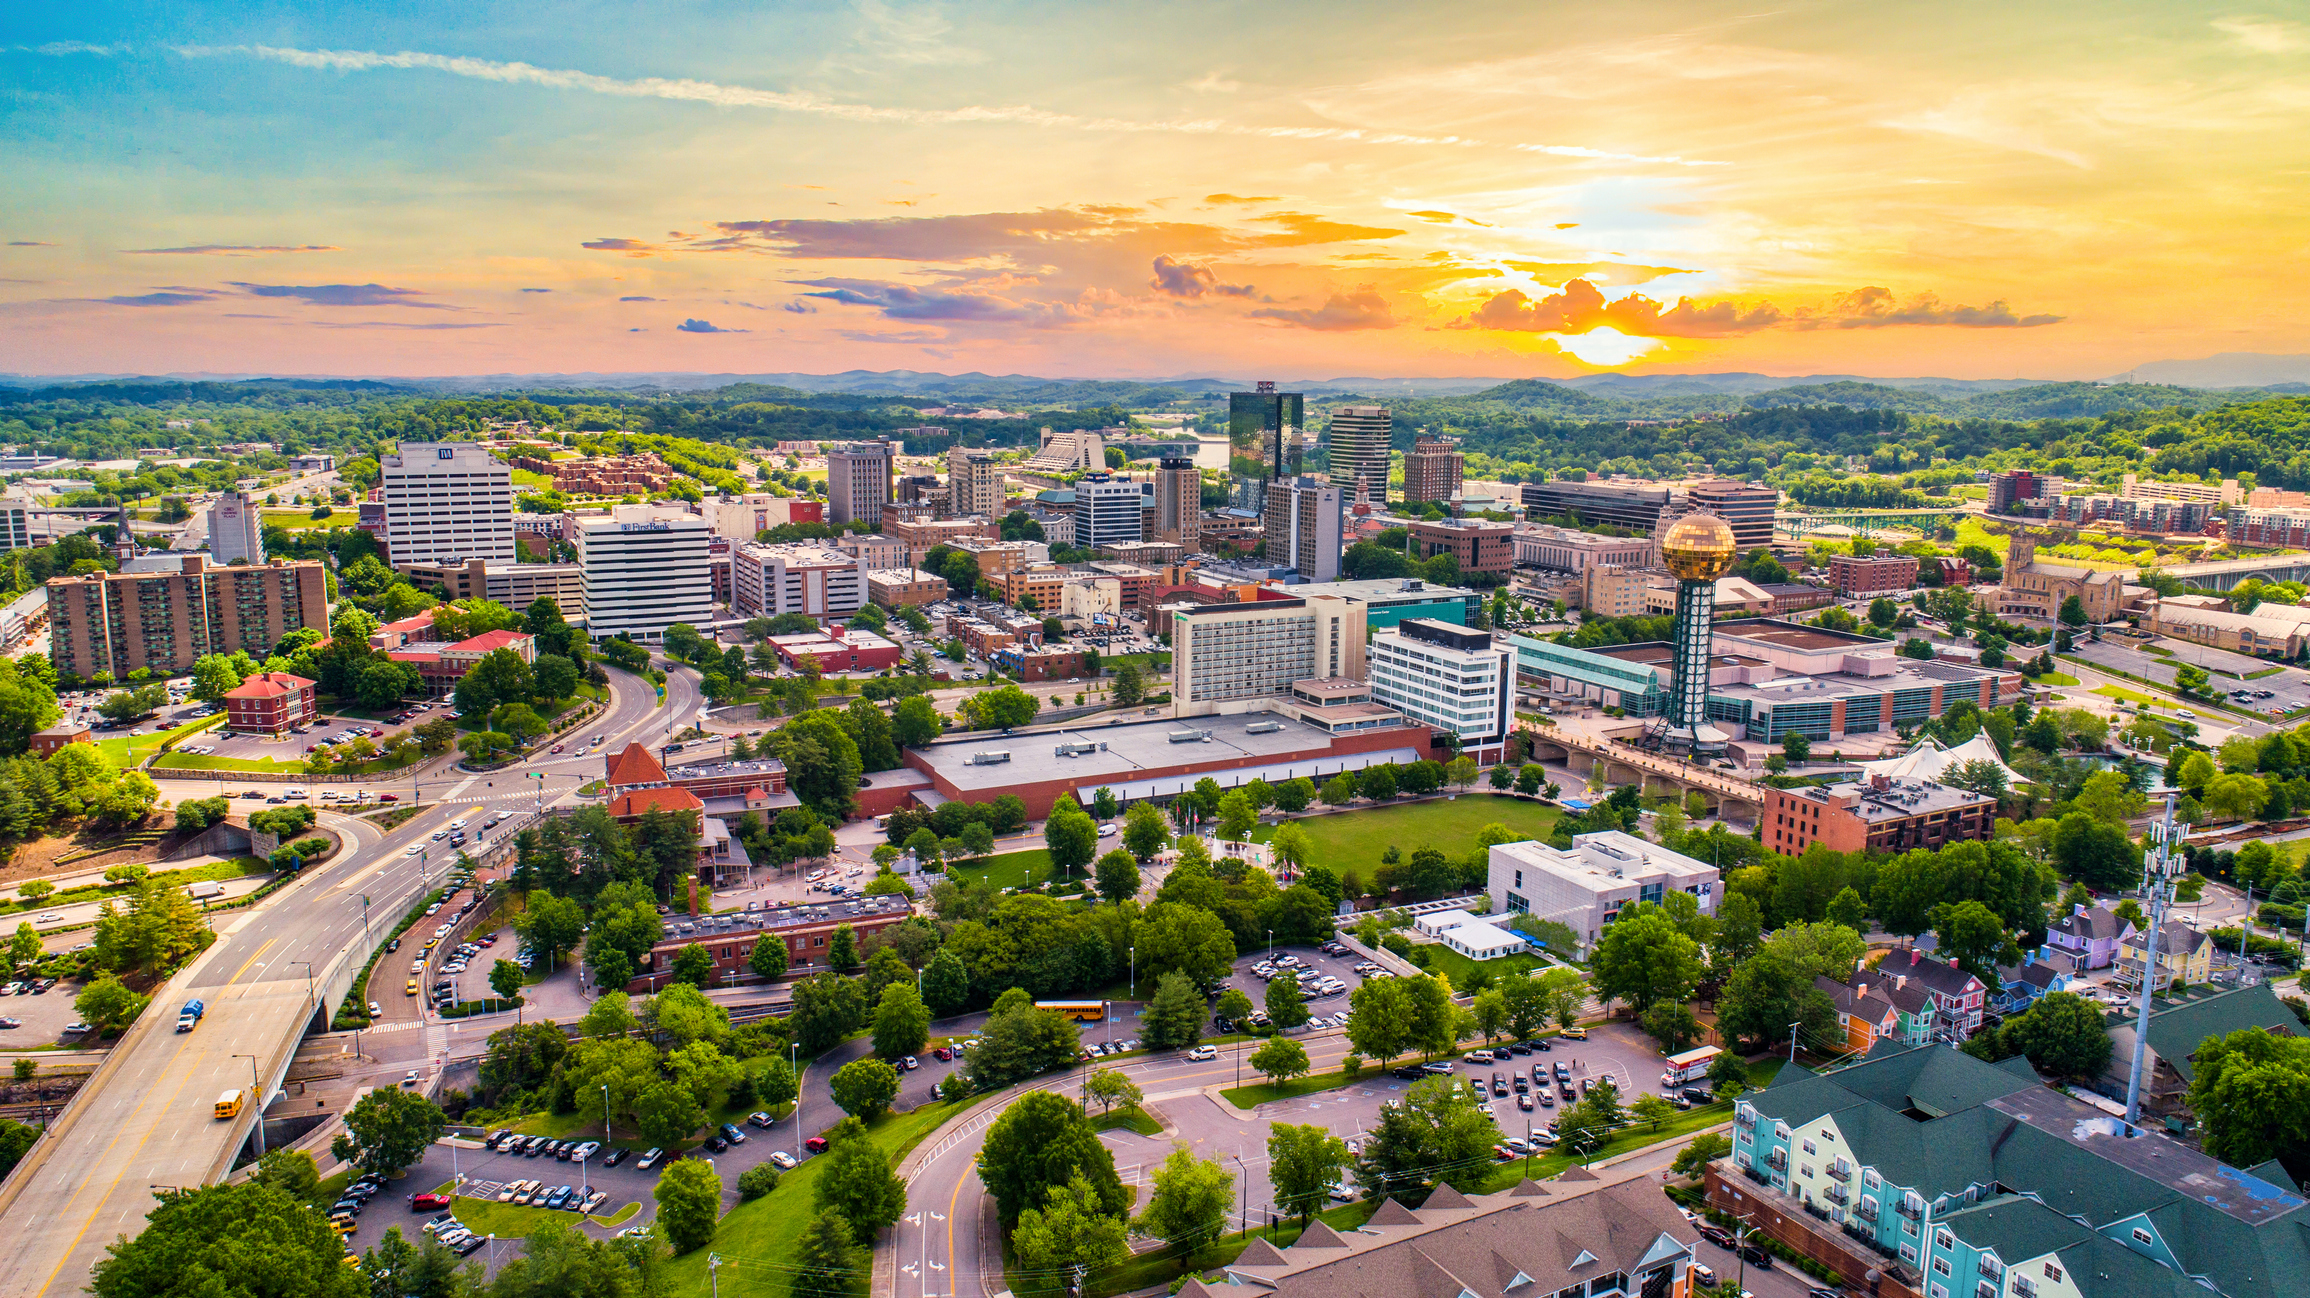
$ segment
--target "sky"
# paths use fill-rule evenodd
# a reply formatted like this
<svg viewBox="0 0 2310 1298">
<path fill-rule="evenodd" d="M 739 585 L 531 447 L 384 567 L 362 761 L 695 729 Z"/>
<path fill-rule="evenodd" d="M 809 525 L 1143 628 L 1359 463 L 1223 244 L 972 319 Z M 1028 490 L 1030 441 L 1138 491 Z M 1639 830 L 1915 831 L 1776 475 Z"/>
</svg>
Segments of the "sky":
<svg viewBox="0 0 2310 1298">
<path fill-rule="evenodd" d="M 2301 275 L 2310 242 L 2310 9 L 2296 3 L 1678 3 L 973 3 L 114 3 L 89 0 L 0 13 L 0 371 L 27 373 L 475 374 L 923 370 L 1085 377 L 1571 376 L 1599 371 L 2092 379 L 2166 357 L 2310 351 Z"/>
</svg>

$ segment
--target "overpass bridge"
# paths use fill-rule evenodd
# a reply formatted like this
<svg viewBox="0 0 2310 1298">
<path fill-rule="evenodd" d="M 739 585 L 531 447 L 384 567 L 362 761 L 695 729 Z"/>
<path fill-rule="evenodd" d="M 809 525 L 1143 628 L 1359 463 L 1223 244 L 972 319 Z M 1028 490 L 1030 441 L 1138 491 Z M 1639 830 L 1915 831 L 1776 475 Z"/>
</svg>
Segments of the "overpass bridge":
<svg viewBox="0 0 2310 1298">
<path fill-rule="evenodd" d="M 1842 509 L 1800 506 L 1775 512 L 1775 530 L 1797 535 L 1833 524 L 1848 527 L 1864 536 L 1890 528 L 1929 533 L 1946 524 L 1952 526 L 1972 512 L 1958 503 L 1944 507 L 1913 509 Z"/>
<path fill-rule="evenodd" d="M 1606 785 L 1635 785 L 1646 795 L 1699 792 L 1708 801 L 1711 812 L 1733 823 L 1756 823 L 1762 816 L 1768 790 L 1721 769 L 1640 748 L 1614 735 L 1595 735 L 1561 725 L 1538 725 L 1520 718 L 1516 727 L 1530 735 L 1535 760 L 1558 761 L 1576 774 L 1591 775 L 1601 771 Z"/>
<path fill-rule="evenodd" d="M 2255 556 L 2172 566 L 2161 571 L 2196 586 L 2226 592 L 2249 579 L 2258 578 L 2266 582 L 2296 581 L 2310 583 L 2310 552 Z"/>
</svg>

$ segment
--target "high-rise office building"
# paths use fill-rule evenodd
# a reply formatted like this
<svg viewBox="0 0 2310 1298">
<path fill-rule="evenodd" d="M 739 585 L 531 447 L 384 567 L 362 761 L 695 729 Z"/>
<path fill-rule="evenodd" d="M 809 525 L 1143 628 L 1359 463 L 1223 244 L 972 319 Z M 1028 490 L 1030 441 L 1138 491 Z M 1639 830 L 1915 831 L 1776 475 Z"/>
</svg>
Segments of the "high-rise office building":
<svg viewBox="0 0 2310 1298">
<path fill-rule="evenodd" d="M 1145 493 L 1140 482 L 1096 472 L 1079 478 L 1075 486 L 1075 533 L 1077 546 L 1089 548 L 1133 542 L 1144 540 Z"/>
<path fill-rule="evenodd" d="M 829 522 L 837 526 L 858 519 L 877 527 L 881 526 L 883 506 L 890 502 L 895 448 L 887 439 L 838 445 L 827 453 Z"/>
<path fill-rule="evenodd" d="M 1314 476 L 1270 482 L 1264 516 L 1266 561 L 1272 565 L 1292 567 L 1310 582 L 1330 582 L 1338 579 L 1342 554 L 1342 518 L 1345 506 L 1342 487 Z"/>
<path fill-rule="evenodd" d="M 261 513 L 255 502 L 245 493 L 230 491 L 220 494 L 207 516 L 211 561 L 221 566 L 242 559 L 253 565 L 265 563 L 265 553 L 261 531 Z"/>
<path fill-rule="evenodd" d="M 1395 628 L 1370 634 L 1367 654 L 1369 683 L 1374 701 L 1397 709 L 1411 719 L 1458 737 L 1462 752 L 1482 764 L 1498 761 L 1509 730 L 1516 672 L 1511 648 L 1494 644 L 1491 634 L 1432 619 L 1405 619 Z"/>
<path fill-rule="evenodd" d="M 1392 414 L 1387 408 L 1375 406 L 1349 406 L 1334 410 L 1328 428 L 1329 476 L 1333 482 L 1340 484 L 1352 502 L 1359 482 L 1372 503 L 1385 503 L 1391 458 Z"/>
<path fill-rule="evenodd" d="M 1239 701 L 1290 693 L 1294 682 L 1350 675 L 1355 669 L 1355 646 L 1362 641 L 1362 605 L 1337 597 L 1310 596 L 1177 608 L 1173 623 L 1174 669 L 1174 715 L 1184 717 L 1240 710 Z"/>
<path fill-rule="evenodd" d="M 1731 480 L 1717 480 L 1695 484 L 1687 493 L 1687 502 L 1693 511 L 1709 513 L 1725 521 L 1732 528 L 1736 545 L 1743 552 L 1771 546 L 1779 494 L 1776 488 Z"/>
<path fill-rule="evenodd" d="M 509 467 L 476 443 L 402 443 L 397 453 L 380 456 L 380 486 L 385 507 L 388 548 L 394 564 L 480 559 L 500 564 L 517 560 L 513 524 L 514 501 Z"/>
<path fill-rule="evenodd" d="M 1191 553 L 1200 548 L 1201 491 L 1201 473 L 1192 458 L 1164 457 L 1155 475 L 1154 539 L 1185 545 Z"/>
<path fill-rule="evenodd" d="M 1464 455 L 1460 452 L 1454 439 L 1431 435 L 1423 432 L 1405 457 L 1404 503 L 1447 502 L 1460 493 L 1464 475 Z"/>
<path fill-rule="evenodd" d="M 578 521 L 574 539 L 582 571 L 588 632 L 598 640 L 624 632 L 635 641 L 656 642 L 675 622 L 701 625 L 714 620 L 709 527 L 705 519 L 692 515 L 664 517 L 647 506 L 617 506 L 606 516 L 588 516 Z"/>
<path fill-rule="evenodd" d="M 1000 518 L 1003 512 L 1004 480 L 1001 469 L 992 453 L 983 448 L 951 447 L 947 456 L 948 466 L 949 511 L 956 516 L 983 515 L 990 518 Z"/>
<path fill-rule="evenodd" d="M 1265 506 L 1266 484 L 1275 479 L 1299 476 L 1302 456 L 1301 430 L 1304 426 L 1304 394 L 1279 392 L 1272 381 L 1258 381 L 1253 392 L 1230 394 L 1230 466 L 1238 473 L 1234 493 L 1237 506 L 1257 511 Z M 1255 470 L 1242 469 L 1242 461 L 1257 465 Z"/>
</svg>

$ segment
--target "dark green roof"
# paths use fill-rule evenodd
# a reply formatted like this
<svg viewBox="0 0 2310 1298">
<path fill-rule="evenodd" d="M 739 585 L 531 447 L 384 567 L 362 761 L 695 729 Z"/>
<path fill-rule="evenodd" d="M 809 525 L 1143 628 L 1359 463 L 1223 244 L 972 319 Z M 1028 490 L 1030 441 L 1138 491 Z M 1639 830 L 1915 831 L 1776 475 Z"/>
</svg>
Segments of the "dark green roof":
<svg viewBox="0 0 2310 1298">
<path fill-rule="evenodd" d="M 2291 1035 L 2300 1035 L 2303 1026 L 2268 983 L 2257 983 L 2154 1011 L 2149 1021 L 2149 1046 L 2186 1081 L 2194 1081 L 2194 1064 L 2190 1058 L 2208 1038 L 2224 1036 L 2236 1030 L 2258 1027 Z"/>
</svg>

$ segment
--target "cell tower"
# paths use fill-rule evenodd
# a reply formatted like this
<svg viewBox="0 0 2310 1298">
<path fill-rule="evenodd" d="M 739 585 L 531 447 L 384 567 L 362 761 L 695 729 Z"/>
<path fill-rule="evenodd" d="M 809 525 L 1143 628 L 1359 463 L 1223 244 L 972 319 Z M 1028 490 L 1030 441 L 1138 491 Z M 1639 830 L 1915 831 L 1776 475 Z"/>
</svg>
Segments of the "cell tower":
<svg viewBox="0 0 2310 1298">
<path fill-rule="evenodd" d="M 2168 791 L 2162 819 L 2150 827 L 2150 845 L 2144 860 L 2143 889 L 2148 908 L 2140 998 L 2127 1088 L 2125 1117 L 2129 1128 L 2137 1124 L 2152 997 L 2156 980 L 2160 931 L 2183 863 L 2181 848 L 2192 827 L 2174 822 L 2176 793 Z"/>
</svg>

